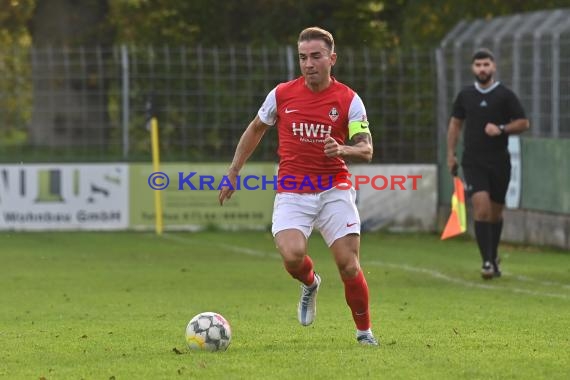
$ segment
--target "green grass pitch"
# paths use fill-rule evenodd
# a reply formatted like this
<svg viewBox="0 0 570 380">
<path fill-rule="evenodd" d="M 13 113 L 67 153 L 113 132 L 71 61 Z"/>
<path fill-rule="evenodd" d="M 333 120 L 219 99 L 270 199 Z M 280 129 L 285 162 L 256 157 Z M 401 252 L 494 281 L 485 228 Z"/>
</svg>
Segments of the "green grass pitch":
<svg viewBox="0 0 570 380">
<path fill-rule="evenodd" d="M 504 277 L 490 281 L 480 280 L 477 247 L 471 239 L 458 238 L 442 242 L 435 235 L 405 234 L 365 234 L 362 238 L 362 262 L 370 289 L 373 328 L 382 345 L 378 348 L 356 345 L 353 323 L 344 299 L 343 287 L 330 254 L 318 234 L 310 239 L 310 253 L 323 280 L 318 300 L 318 316 L 313 326 L 301 327 L 295 318 L 300 286 L 284 271 L 270 234 L 259 232 L 168 233 L 161 237 L 148 233 L 0 233 L 0 379 L 173 379 L 177 378 L 232 379 L 348 379 L 353 378 L 396 379 L 570 379 L 570 254 L 562 251 L 501 245 Z M 185 347 L 184 330 L 191 317 L 202 311 L 218 311 L 230 321 L 234 335 L 229 349 L 223 353 L 191 352 Z"/>
</svg>

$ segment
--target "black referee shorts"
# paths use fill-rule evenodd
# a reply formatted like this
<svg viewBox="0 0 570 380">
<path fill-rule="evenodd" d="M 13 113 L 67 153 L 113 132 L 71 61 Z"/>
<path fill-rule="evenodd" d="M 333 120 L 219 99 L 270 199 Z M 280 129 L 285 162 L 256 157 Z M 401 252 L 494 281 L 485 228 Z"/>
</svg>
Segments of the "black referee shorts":
<svg viewBox="0 0 570 380">
<path fill-rule="evenodd" d="M 484 191 L 489 192 L 491 201 L 500 204 L 505 204 L 506 195 L 511 175 L 511 171 L 510 154 L 504 154 L 489 156 L 484 156 L 475 159 L 471 158 L 462 160 L 462 167 L 466 186 L 465 189 L 468 196 L 472 196 L 475 192 Z"/>
</svg>

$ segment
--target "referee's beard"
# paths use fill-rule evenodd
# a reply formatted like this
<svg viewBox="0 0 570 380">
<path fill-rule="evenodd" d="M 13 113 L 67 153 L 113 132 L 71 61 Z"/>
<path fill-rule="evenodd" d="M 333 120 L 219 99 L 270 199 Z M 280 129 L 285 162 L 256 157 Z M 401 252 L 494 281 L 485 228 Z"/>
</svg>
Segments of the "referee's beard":
<svg viewBox="0 0 570 380">
<path fill-rule="evenodd" d="M 487 85 L 491 83 L 493 79 L 493 75 L 491 74 L 485 74 L 481 73 L 483 74 L 475 75 L 475 77 L 476 81 L 480 84 L 483 85 Z"/>
</svg>

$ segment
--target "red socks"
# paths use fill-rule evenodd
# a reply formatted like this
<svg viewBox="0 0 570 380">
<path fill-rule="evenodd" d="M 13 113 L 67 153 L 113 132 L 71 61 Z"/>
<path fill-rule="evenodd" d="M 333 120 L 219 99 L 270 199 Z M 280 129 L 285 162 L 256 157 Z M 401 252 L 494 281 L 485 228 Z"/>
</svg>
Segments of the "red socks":
<svg viewBox="0 0 570 380">
<path fill-rule="evenodd" d="M 285 268 L 290 275 L 294 278 L 300 281 L 307 286 L 313 285 L 314 279 L 313 263 L 308 255 L 306 255 L 303 262 L 300 266 L 296 268 L 292 268 L 285 266 Z"/>
<path fill-rule="evenodd" d="M 345 298 L 347 303 L 351 310 L 354 321 L 358 330 L 368 330 L 371 326 L 369 308 L 369 293 L 368 286 L 362 270 L 353 278 L 342 278 L 345 289 Z M 290 275 L 307 286 L 313 285 L 314 279 L 313 262 L 309 256 L 305 256 L 303 262 L 299 267 L 293 268 L 285 266 L 285 268 Z"/>
<path fill-rule="evenodd" d="M 351 310 L 353 318 L 358 330 L 368 330 L 371 326 L 369 308 L 369 291 L 362 269 L 355 278 L 343 278 L 345 289 L 345 295 L 346 301 Z"/>
</svg>

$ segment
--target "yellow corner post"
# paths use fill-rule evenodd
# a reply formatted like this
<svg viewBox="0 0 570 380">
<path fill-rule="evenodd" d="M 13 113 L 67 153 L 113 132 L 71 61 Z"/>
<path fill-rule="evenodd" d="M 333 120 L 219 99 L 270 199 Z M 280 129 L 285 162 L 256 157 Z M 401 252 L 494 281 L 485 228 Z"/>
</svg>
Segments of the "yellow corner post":
<svg viewBox="0 0 570 380">
<path fill-rule="evenodd" d="M 153 172 L 157 172 L 160 171 L 160 163 L 159 142 L 158 125 L 157 118 L 153 115 L 150 121 L 151 125 L 151 142 L 152 150 Z M 161 235 L 163 231 L 163 223 L 162 200 L 162 190 L 154 190 L 155 219 L 155 231 L 157 235 Z"/>
</svg>

